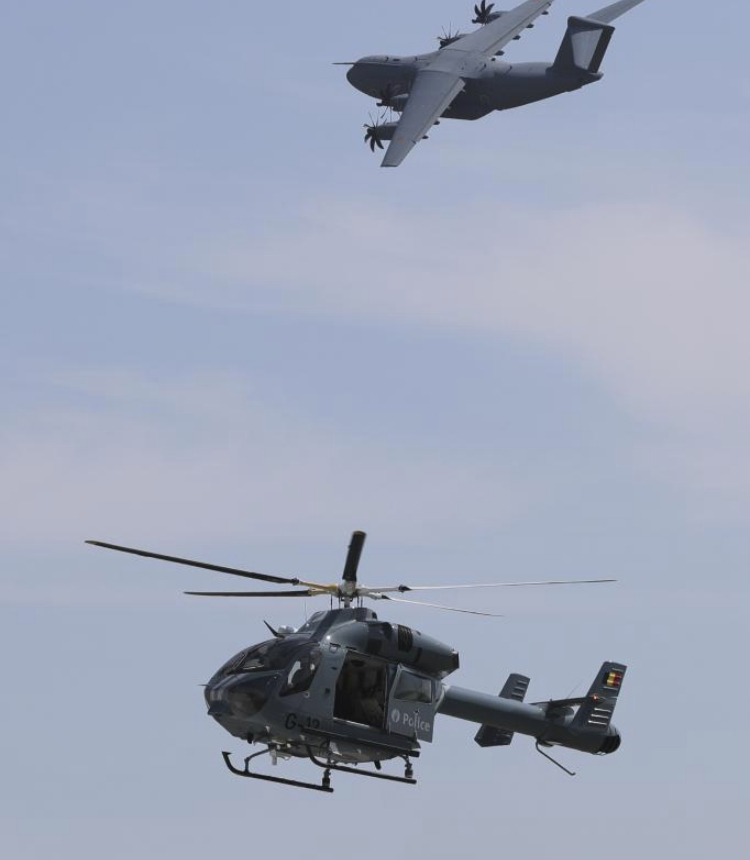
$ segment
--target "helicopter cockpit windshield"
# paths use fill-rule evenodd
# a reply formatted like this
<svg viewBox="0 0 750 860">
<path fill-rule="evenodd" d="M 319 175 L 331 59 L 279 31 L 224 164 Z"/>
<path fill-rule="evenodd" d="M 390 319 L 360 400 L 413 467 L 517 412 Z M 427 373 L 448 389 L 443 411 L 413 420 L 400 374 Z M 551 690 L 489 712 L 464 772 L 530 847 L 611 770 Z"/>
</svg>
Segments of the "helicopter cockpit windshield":
<svg viewBox="0 0 750 860">
<path fill-rule="evenodd" d="M 243 651 L 236 655 L 221 668 L 217 674 L 226 676 L 227 675 L 271 671 L 276 671 L 286 668 L 295 652 L 302 646 L 299 639 L 292 641 L 291 639 L 281 640 L 274 639 L 266 641 Z"/>
</svg>

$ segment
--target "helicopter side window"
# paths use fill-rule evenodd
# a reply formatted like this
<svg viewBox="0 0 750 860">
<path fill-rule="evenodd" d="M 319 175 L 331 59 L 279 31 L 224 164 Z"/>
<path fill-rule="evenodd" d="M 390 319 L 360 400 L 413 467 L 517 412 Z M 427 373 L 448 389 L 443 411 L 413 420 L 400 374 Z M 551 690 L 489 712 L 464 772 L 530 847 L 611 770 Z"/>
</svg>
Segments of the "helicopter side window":
<svg viewBox="0 0 750 860">
<path fill-rule="evenodd" d="M 307 691 L 310 687 L 321 662 L 321 651 L 320 646 L 316 645 L 304 646 L 296 655 L 280 693 L 280 696 L 287 696 Z"/>
<path fill-rule="evenodd" d="M 433 701 L 433 684 L 430 679 L 417 676 L 405 671 L 400 674 L 395 693 L 395 698 L 401 701 L 412 702 L 417 702 L 429 704 Z"/>
</svg>

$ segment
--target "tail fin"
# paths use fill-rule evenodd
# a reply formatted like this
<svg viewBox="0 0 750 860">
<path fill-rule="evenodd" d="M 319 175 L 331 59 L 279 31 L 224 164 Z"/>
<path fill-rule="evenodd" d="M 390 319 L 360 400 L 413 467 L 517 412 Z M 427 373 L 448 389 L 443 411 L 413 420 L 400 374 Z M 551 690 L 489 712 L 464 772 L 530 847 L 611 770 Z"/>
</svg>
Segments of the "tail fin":
<svg viewBox="0 0 750 860">
<path fill-rule="evenodd" d="M 496 728 L 488 725 L 482 725 L 475 737 L 475 742 L 481 747 L 508 746 L 512 741 L 514 736 L 513 732 Z M 531 680 L 525 676 L 511 673 L 498 697 L 523 702 Z"/>
<path fill-rule="evenodd" d="M 613 26 L 595 20 L 573 16 L 569 18 L 567 30 L 554 63 L 555 67 L 568 70 L 577 69 L 592 74 L 598 74 L 601 65 L 615 29 Z"/>
<path fill-rule="evenodd" d="M 605 662 L 591 687 L 587 696 L 575 717 L 574 724 L 580 726 L 584 726 L 595 731 L 606 732 L 609 728 L 627 668 L 624 664 Z"/>
</svg>

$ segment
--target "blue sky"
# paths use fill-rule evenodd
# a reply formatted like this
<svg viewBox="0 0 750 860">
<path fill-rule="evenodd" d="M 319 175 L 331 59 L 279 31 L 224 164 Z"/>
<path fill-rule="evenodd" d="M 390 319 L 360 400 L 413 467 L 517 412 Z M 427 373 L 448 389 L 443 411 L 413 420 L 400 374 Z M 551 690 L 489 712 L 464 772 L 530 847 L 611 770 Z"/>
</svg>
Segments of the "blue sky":
<svg viewBox="0 0 750 860">
<path fill-rule="evenodd" d="M 0 657 L 5 683 L 0 800 L 4 846 L 18 858 L 179 855 L 189 860 L 212 851 L 326 851 L 331 859 L 415 850 L 441 858 L 499 846 L 572 858 L 593 841 L 615 860 L 641 853 L 698 858 L 737 846 L 748 798 L 742 730 L 750 494 L 748 171 L 750 85 L 745 58 L 747 4 L 726 2 L 707 30 L 704 4 L 651 0 L 618 22 L 601 85 L 473 124 L 444 122 L 398 171 L 382 171 L 361 141 L 370 106 L 330 61 L 429 49 L 443 25 L 466 26 L 471 9 L 452 2 L 263 6 L 237 2 L 21 3 L 5 10 L 0 47 L 0 85 L 4 114 L 0 179 L 0 376 L 4 419 L 0 425 Z M 238 647 L 263 639 L 262 621 L 297 623 L 306 611 L 281 602 L 236 606 L 189 603 L 182 589 L 223 584 L 207 575 L 106 555 L 82 545 L 92 537 L 289 575 L 337 577 L 354 527 L 371 534 L 361 569 L 365 580 L 428 582 L 616 576 L 613 589 L 482 596 L 505 619 L 493 621 L 394 606 L 388 613 L 458 647 L 463 659 L 456 683 L 494 692 L 511 670 L 532 675 L 532 697 L 560 696 L 587 684 L 604 658 L 631 665 L 617 717 L 624 745 L 611 759 L 567 758 L 581 775 L 570 781 L 544 763 L 523 738 L 500 752 L 475 748 L 472 727 L 444 719 L 420 762 L 418 790 L 343 783 L 333 799 L 244 785 L 225 774 L 218 753 L 232 743 L 205 715 L 199 685 Z M 511 49 L 510 61 L 552 58 L 569 15 L 593 10 L 558 0 L 550 15 Z"/>
</svg>

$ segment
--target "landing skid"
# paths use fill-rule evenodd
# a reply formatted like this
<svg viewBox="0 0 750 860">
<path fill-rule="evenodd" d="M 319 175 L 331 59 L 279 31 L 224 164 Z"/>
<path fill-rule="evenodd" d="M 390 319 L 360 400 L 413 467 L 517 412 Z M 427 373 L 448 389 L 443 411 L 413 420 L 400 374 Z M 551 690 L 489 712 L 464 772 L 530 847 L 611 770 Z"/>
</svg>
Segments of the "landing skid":
<svg viewBox="0 0 750 860">
<path fill-rule="evenodd" d="M 267 750 L 262 752 L 249 756 L 244 759 L 244 769 L 239 769 L 232 764 L 230 759 L 231 753 L 223 751 L 222 756 L 227 767 L 231 773 L 241 777 L 287 785 L 293 787 L 329 793 L 333 793 L 334 790 L 330 787 L 330 773 L 324 774 L 322 784 L 320 785 L 257 773 L 250 772 L 249 765 L 251 760 L 263 755 L 267 755 L 269 751 Z"/>
<path fill-rule="evenodd" d="M 267 750 L 245 757 L 244 762 L 244 768 L 240 769 L 231 763 L 231 753 L 223 751 L 222 756 L 226 766 L 231 773 L 237 776 L 280 784 L 292 787 L 328 793 L 335 792 L 331 785 L 331 771 L 412 785 L 416 785 L 417 781 L 413 776 L 412 764 L 408 756 L 403 756 L 405 763 L 405 773 L 404 777 L 395 776 L 367 770 L 362 770 L 335 764 L 330 760 L 325 762 L 317 759 L 310 747 L 306 748 L 310 761 L 324 771 L 321 784 L 311 783 L 252 772 L 250 768 L 250 762 L 254 759 L 275 752 L 270 746 Z M 375 765 L 379 769 L 379 762 Z"/>
</svg>

